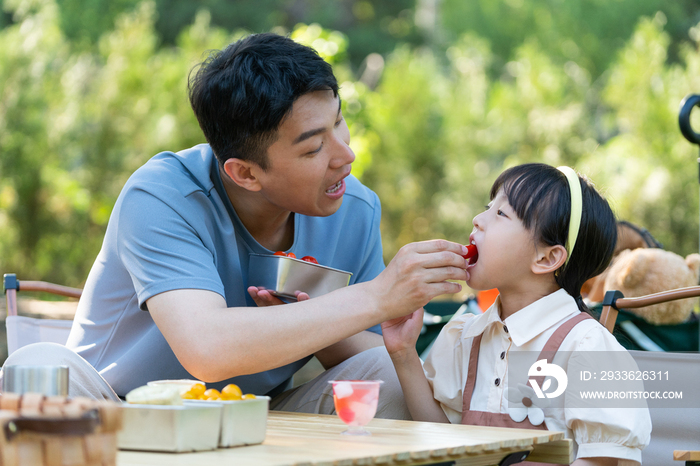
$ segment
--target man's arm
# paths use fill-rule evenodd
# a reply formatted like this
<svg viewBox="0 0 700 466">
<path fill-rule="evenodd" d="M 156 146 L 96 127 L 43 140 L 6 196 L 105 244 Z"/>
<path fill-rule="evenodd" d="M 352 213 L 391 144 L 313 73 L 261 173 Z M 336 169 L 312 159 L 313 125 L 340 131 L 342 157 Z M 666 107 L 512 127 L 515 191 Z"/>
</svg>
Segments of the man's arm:
<svg viewBox="0 0 700 466">
<path fill-rule="evenodd" d="M 227 308 L 224 298 L 212 291 L 184 289 L 161 293 L 148 300 L 148 307 L 154 320 L 183 367 L 195 377 L 206 382 L 217 381 L 240 375 L 256 373 L 285 365 L 328 347 L 343 339 L 360 332 L 372 324 L 358 324 L 373 320 L 369 312 L 359 312 L 343 304 L 345 293 L 336 293 L 340 302 L 335 306 L 337 314 L 328 310 L 327 306 L 311 300 L 282 306 Z M 355 313 L 354 323 L 346 319 L 341 323 L 333 315 Z"/>
<path fill-rule="evenodd" d="M 435 240 L 404 246 L 381 274 L 371 281 L 353 285 L 313 299 L 281 306 L 246 308 L 227 308 L 223 297 L 211 291 L 182 289 L 161 293 L 149 299 L 147 303 L 151 316 L 184 368 L 195 377 L 205 381 L 217 381 L 276 368 L 321 351 L 322 363 L 329 365 L 369 344 L 363 330 L 386 320 L 412 312 L 440 294 L 458 292 L 462 286 L 447 280 L 466 280 L 464 246 L 442 240 Z"/>
<path fill-rule="evenodd" d="M 371 348 L 384 345 L 382 337 L 378 334 L 368 331 L 363 331 L 319 351 L 314 354 L 326 370 L 344 361 L 353 356 Z M 248 291 L 255 302 L 258 306 L 263 307 L 277 305 L 284 305 L 285 303 L 271 294 L 266 290 L 251 286 Z M 307 293 L 300 292 L 296 292 L 298 301 L 304 301 L 310 299 Z"/>
</svg>

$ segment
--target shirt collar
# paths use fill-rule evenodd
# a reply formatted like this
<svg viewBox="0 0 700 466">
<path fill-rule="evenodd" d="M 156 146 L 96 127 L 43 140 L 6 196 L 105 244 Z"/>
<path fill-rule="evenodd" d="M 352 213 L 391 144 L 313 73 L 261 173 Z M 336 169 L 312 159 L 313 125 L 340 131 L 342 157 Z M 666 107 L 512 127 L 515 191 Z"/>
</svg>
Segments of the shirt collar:
<svg viewBox="0 0 700 466">
<path fill-rule="evenodd" d="M 508 327 L 512 340 L 516 345 L 521 346 L 539 335 L 559 322 L 580 312 L 574 299 L 563 289 L 559 290 L 544 297 L 529 305 L 505 319 L 505 323 Z"/>
<path fill-rule="evenodd" d="M 504 325 L 499 315 L 500 303 L 500 294 L 491 306 L 483 313 L 472 319 L 472 323 L 466 330 L 463 335 L 464 338 L 470 338 L 475 337 L 483 333 L 486 328 L 493 324 L 499 324 Z"/>
<path fill-rule="evenodd" d="M 481 335 L 488 326 L 495 324 L 507 325 L 510 338 L 517 346 L 521 346 L 564 319 L 580 312 L 573 298 L 563 289 L 559 290 L 544 297 L 516 312 L 502 321 L 499 315 L 500 305 L 500 295 L 492 306 L 482 314 L 475 317 L 469 327 L 463 335 L 464 339 Z"/>
</svg>

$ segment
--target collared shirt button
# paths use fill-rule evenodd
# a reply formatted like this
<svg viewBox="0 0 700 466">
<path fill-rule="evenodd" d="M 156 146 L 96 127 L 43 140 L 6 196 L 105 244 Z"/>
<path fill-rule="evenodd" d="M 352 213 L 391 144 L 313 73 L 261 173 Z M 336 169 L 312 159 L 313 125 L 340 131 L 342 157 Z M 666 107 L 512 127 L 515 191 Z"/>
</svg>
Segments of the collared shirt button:
<svg viewBox="0 0 700 466">
<path fill-rule="evenodd" d="M 500 378 L 496 378 L 495 381 L 495 385 L 498 386 L 500 385 Z"/>
<path fill-rule="evenodd" d="M 503 330 L 507 333 L 509 332 L 507 326 L 505 325 L 503 325 Z"/>
<path fill-rule="evenodd" d="M 506 354 L 505 351 L 500 354 L 500 359 L 502 360 L 504 359 Z"/>
</svg>

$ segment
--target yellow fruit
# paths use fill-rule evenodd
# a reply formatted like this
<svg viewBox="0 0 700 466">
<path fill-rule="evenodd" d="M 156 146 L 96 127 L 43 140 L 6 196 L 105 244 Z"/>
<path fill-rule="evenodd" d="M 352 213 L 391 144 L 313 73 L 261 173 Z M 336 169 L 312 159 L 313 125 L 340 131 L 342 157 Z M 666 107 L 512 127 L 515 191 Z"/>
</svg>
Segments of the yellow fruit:
<svg viewBox="0 0 700 466">
<path fill-rule="evenodd" d="M 227 400 L 240 400 L 242 397 L 242 392 L 240 388 L 234 384 L 229 384 L 222 389 L 221 394 L 222 399 Z"/>
<path fill-rule="evenodd" d="M 196 397 L 198 397 L 202 395 L 206 390 L 206 389 L 205 385 L 200 383 L 195 383 L 189 390 L 189 392 Z"/>
<path fill-rule="evenodd" d="M 257 397 L 253 394 L 245 394 L 244 396 L 243 394 L 241 399 L 247 400 L 245 399 L 254 399 Z"/>
<path fill-rule="evenodd" d="M 203 394 L 204 399 L 209 400 L 217 400 L 221 399 L 221 395 L 219 391 L 215 389 L 207 389 Z"/>
</svg>

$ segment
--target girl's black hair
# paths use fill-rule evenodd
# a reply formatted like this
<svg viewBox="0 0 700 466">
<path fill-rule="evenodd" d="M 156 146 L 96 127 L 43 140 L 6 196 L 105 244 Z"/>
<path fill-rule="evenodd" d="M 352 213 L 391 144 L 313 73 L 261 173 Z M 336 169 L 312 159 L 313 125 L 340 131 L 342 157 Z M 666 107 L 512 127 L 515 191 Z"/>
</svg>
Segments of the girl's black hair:
<svg viewBox="0 0 700 466">
<path fill-rule="evenodd" d="M 501 188 L 518 217 L 529 231 L 533 232 L 535 241 L 550 246 L 559 245 L 566 246 L 569 228 L 571 208 L 571 197 L 569 184 L 565 175 L 556 168 L 545 164 L 533 163 L 516 166 L 506 170 L 497 178 L 492 187 L 490 196 L 493 200 Z M 581 287 L 586 280 L 599 274 L 608 266 L 612 258 L 617 238 L 616 219 L 608 203 L 596 190 L 588 180 L 579 176 L 582 192 L 583 206 L 580 228 L 573 252 L 567 263 L 555 273 L 555 279 L 558 285 L 574 297 L 580 310 L 584 312 L 589 312 L 581 297 Z"/>
</svg>

